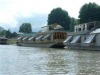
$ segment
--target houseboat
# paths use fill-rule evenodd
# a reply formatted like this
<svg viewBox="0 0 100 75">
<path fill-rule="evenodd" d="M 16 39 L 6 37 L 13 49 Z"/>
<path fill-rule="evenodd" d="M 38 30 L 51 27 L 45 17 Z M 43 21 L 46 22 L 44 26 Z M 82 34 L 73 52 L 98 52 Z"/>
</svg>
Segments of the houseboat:
<svg viewBox="0 0 100 75">
<path fill-rule="evenodd" d="M 0 44 L 7 44 L 7 41 L 8 39 L 4 37 L 0 37 Z"/>
<path fill-rule="evenodd" d="M 18 38 L 17 41 L 17 45 L 19 46 L 23 46 L 38 47 L 42 47 L 57 48 L 64 48 L 65 44 L 64 46 L 63 42 L 66 38 L 67 35 L 65 31 L 64 31 L 62 26 L 55 24 L 51 25 L 49 25 L 47 26 L 41 27 L 41 31 L 40 31 L 34 35 L 32 36 L 26 36 L 22 37 L 24 36 Z"/>
<path fill-rule="evenodd" d="M 100 22 L 96 21 L 95 22 L 91 22 L 77 25 L 74 27 L 74 32 L 71 32 L 67 33 L 67 37 L 65 41 L 64 39 L 64 42 L 63 42 L 66 47 L 66 48 L 73 49 L 77 49 L 92 50 L 100 50 Z"/>
</svg>

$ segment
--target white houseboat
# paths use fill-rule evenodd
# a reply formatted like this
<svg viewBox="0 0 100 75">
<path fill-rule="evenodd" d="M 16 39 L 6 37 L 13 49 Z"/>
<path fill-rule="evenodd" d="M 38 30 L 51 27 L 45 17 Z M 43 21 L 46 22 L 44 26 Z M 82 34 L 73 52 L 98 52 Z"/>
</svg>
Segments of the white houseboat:
<svg viewBox="0 0 100 75">
<path fill-rule="evenodd" d="M 66 38 L 67 35 L 65 31 L 63 31 L 63 27 L 59 25 L 56 24 L 52 25 L 48 26 L 50 25 L 42 27 L 40 32 L 39 32 L 36 34 L 32 36 L 28 36 L 20 37 L 17 39 L 17 45 L 21 46 L 25 46 L 38 47 L 49 47 L 58 48 L 62 48 L 66 45 L 63 44 L 63 42 Z"/>
<path fill-rule="evenodd" d="M 71 33 L 72 32 L 67 33 L 67 37 L 65 41 L 64 42 L 64 43 L 66 47 L 67 48 L 74 49 L 78 49 L 93 50 L 100 50 L 100 22 L 96 21 L 95 22 L 91 22 L 78 25 L 75 26 L 75 31 Z"/>
</svg>

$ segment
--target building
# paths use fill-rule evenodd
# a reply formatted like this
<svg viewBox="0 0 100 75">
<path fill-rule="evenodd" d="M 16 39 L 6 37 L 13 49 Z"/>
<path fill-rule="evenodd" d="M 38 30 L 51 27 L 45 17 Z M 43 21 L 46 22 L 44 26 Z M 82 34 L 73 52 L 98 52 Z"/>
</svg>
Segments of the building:
<svg viewBox="0 0 100 75">
<path fill-rule="evenodd" d="M 96 29 L 96 28 L 100 28 L 100 22 L 96 21 L 92 22 L 90 22 L 82 24 L 75 25 L 74 30 L 74 32 L 86 31 L 90 31 Z"/>
<path fill-rule="evenodd" d="M 53 30 L 64 30 L 64 28 L 60 25 L 56 23 L 53 24 L 41 27 L 41 32 L 45 32 Z"/>
</svg>

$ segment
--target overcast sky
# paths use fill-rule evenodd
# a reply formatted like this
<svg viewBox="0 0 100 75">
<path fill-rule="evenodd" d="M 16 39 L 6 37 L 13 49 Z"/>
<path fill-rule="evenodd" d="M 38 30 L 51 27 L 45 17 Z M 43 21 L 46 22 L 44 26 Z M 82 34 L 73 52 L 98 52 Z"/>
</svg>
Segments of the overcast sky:
<svg viewBox="0 0 100 75">
<path fill-rule="evenodd" d="M 33 30 L 33 31 L 37 31 L 43 26 L 47 25 L 47 19 L 48 15 L 52 9 L 59 7 L 60 7 L 68 12 L 69 16 L 76 18 L 78 18 L 79 11 L 82 5 L 86 4 L 84 3 L 94 2 L 98 4 L 98 5 L 100 4 L 100 0 L 0 0 L 0 26 L 4 27 L 6 29 L 11 29 L 13 31 L 18 31 L 19 26 L 24 22 L 30 22 L 32 24 Z"/>
</svg>

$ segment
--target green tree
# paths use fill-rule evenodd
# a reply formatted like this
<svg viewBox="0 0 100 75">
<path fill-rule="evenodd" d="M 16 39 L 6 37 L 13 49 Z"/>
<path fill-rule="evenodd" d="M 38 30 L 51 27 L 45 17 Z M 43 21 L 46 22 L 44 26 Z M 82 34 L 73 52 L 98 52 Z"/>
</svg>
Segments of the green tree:
<svg viewBox="0 0 100 75">
<path fill-rule="evenodd" d="M 72 17 L 71 19 L 70 30 L 70 31 L 74 31 L 74 26 L 78 24 L 79 24 L 79 19 L 76 19 Z"/>
<path fill-rule="evenodd" d="M 19 32 L 26 33 L 31 33 L 32 32 L 32 28 L 30 23 L 23 23 L 20 27 Z"/>
<path fill-rule="evenodd" d="M 80 23 L 84 23 L 94 21 L 100 21 L 100 6 L 95 3 L 91 3 L 91 2 L 87 4 L 84 4 L 81 8 L 79 13 Z"/>
<path fill-rule="evenodd" d="M 55 23 L 59 24 L 64 27 L 65 30 L 70 30 L 70 18 L 67 11 L 64 10 L 60 8 L 55 8 L 55 10 L 54 8 L 48 16 L 48 25 L 54 24 Z"/>
<path fill-rule="evenodd" d="M 15 32 L 13 32 L 12 35 L 12 37 L 17 37 L 17 33 Z"/>
<path fill-rule="evenodd" d="M 6 32 L 5 37 L 10 38 L 12 37 L 12 34 L 9 28 Z"/>
<path fill-rule="evenodd" d="M 1 32 L 0 30 L 0 36 L 5 36 L 6 32 L 6 30 L 2 30 Z"/>
</svg>

